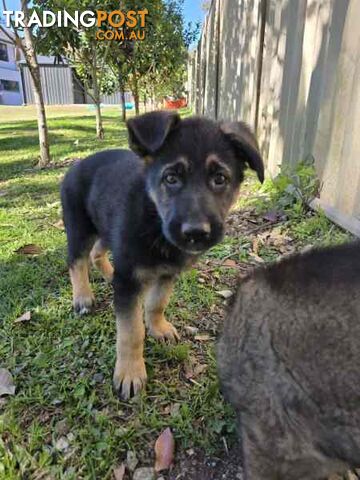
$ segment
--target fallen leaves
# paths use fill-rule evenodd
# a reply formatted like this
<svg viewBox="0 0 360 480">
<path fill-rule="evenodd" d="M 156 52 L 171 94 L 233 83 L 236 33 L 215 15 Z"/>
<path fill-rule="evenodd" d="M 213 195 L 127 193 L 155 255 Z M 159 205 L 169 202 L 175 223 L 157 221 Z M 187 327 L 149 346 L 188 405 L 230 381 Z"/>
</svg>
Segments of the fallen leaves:
<svg viewBox="0 0 360 480">
<path fill-rule="evenodd" d="M 64 229 L 64 223 L 62 219 L 61 219 L 56 222 L 57 223 L 52 224 L 53 227 L 63 231 Z"/>
<path fill-rule="evenodd" d="M 277 222 L 284 214 L 283 212 L 275 210 L 270 210 L 263 215 L 263 219 L 273 223 Z"/>
<path fill-rule="evenodd" d="M 138 464 L 138 459 L 135 452 L 130 450 L 127 453 L 126 464 L 129 470 L 132 472 L 135 470 Z"/>
<path fill-rule="evenodd" d="M 237 267 L 237 262 L 235 260 L 231 259 L 227 259 L 223 261 L 222 266 L 233 268 Z"/>
<path fill-rule="evenodd" d="M 251 252 L 250 250 L 249 255 L 250 257 L 254 259 L 257 263 L 261 263 L 261 264 L 265 263 L 264 259 L 262 258 L 254 252 Z"/>
<path fill-rule="evenodd" d="M 184 375 L 187 380 L 191 380 L 195 378 L 204 372 L 205 372 L 208 367 L 208 365 L 203 363 L 198 363 L 197 359 L 195 357 L 191 356 L 190 356 L 184 366 Z"/>
<path fill-rule="evenodd" d="M 170 428 L 166 428 L 161 434 L 156 441 L 155 446 L 155 471 L 159 472 L 163 470 L 168 470 L 171 466 L 174 460 L 175 441 L 172 433 Z"/>
<path fill-rule="evenodd" d="M 226 299 L 230 298 L 233 294 L 234 293 L 230 290 L 220 290 L 222 291 L 217 291 L 216 293 L 223 298 Z"/>
<path fill-rule="evenodd" d="M 208 341 L 211 339 L 210 335 L 206 334 L 197 334 L 199 335 L 195 335 L 194 338 L 197 341 L 203 342 Z"/>
<path fill-rule="evenodd" d="M 21 323 L 26 322 L 31 320 L 31 313 L 30 311 L 26 311 L 26 312 L 15 320 L 14 319 L 14 323 Z"/>
<path fill-rule="evenodd" d="M 62 451 L 66 451 L 69 447 L 69 443 L 68 439 L 64 436 L 62 436 L 56 441 L 55 446 L 56 450 Z"/>
<path fill-rule="evenodd" d="M 35 244 L 27 244 L 19 248 L 15 251 L 15 253 L 23 255 L 38 255 L 42 253 L 42 248 Z"/>
<path fill-rule="evenodd" d="M 119 467 L 115 468 L 114 471 L 113 470 L 115 480 L 123 480 L 125 473 L 126 469 L 125 464 L 122 463 Z"/>
<path fill-rule="evenodd" d="M 186 331 L 190 336 L 195 336 L 198 332 L 200 330 L 196 327 L 191 326 L 187 325 L 184 328 Z"/>
<path fill-rule="evenodd" d="M 133 475 L 133 480 L 154 480 L 155 478 L 155 470 L 151 467 L 143 467 L 136 469 Z"/>
<path fill-rule="evenodd" d="M 11 374 L 8 370 L 4 368 L 0 368 L 0 397 L 6 395 L 14 395 L 15 393 L 15 389 L 16 389 L 13 378 Z"/>
</svg>

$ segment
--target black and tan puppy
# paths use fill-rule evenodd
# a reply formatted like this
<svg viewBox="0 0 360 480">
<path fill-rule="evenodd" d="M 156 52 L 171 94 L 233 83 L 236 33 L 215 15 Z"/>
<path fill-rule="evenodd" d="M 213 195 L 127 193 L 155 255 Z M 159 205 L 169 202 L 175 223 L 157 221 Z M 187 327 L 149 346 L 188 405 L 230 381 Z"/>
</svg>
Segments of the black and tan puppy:
<svg viewBox="0 0 360 480">
<path fill-rule="evenodd" d="M 117 357 L 114 375 L 114 386 L 125 400 L 140 390 L 146 381 L 146 372 L 143 354 L 144 330 L 142 311 L 143 296 L 145 307 L 145 321 L 149 334 L 157 338 L 177 339 L 177 330 L 164 317 L 164 310 L 168 302 L 174 280 L 181 270 L 191 265 L 199 255 L 221 240 L 223 234 L 225 217 L 238 191 L 246 165 L 255 170 L 262 182 L 264 171 L 256 141 L 249 129 L 242 123 L 219 124 L 204 118 L 189 118 L 182 121 L 177 113 L 163 111 L 146 114 L 128 121 L 129 141 L 134 153 L 124 150 L 110 150 L 95 154 L 73 166 L 65 177 L 61 193 L 65 226 L 68 239 L 68 253 L 74 308 L 80 313 L 89 312 L 94 300 L 89 282 L 88 263 L 90 257 L 92 262 L 113 285 L 117 328 Z M 109 248 L 113 254 L 114 270 L 106 255 Z"/>
<path fill-rule="evenodd" d="M 294 257 L 255 273 L 241 283 L 231 314 L 225 323 L 224 330 L 218 349 L 219 370 L 224 394 L 233 405 L 238 415 L 246 480 L 321 480 L 334 473 L 341 473 L 350 468 L 360 467 L 360 242 L 312 252 Z"/>
</svg>

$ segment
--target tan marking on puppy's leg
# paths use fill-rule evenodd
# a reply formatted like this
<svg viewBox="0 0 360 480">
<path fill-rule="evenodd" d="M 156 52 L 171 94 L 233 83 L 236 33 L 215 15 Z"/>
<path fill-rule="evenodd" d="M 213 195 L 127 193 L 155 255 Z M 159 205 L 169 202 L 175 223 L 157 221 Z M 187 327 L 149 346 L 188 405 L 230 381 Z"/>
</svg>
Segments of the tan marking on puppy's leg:
<svg viewBox="0 0 360 480">
<path fill-rule="evenodd" d="M 98 239 L 95 243 L 90 253 L 90 256 L 93 266 L 99 270 L 106 281 L 110 282 L 112 281 L 114 269 L 109 260 L 108 255 L 108 250 L 103 244 L 102 240 Z"/>
<path fill-rule="evenodd" d="M 90 286 L 89 279 L 88 257 L 86 256 L 75 261 L 71 266 L 69 271 L 73 290 L 73 305 L 76 312 L 80 314 L 85 314 L 90 311 L 94 301 L 94 297 Z"/>
<path fill-rule="evenodd" d="M 130 308 L 127 312 L 117 313 L 116 316 L 117 336 L 116 343 L 117 354 L 113 380 L 115 389 L 124 400 L 129 399 L 132 395 L 136 395 L 145 385 L 147 377 L 143 354 L 145 331 L 142 312 L 141 300 L 139 297 L 134 306 Z"/>
<path fill-rule="evenodd" d="M 168 339 L 172 341 L 179 339 L 179 335 L 175 327 L 165 319 L 164 312 L 169 301 L 173 286 L 174 280 L 171 278 L 158 278 L 149 288 L 146 294 L 145 303 L 145 320 L 150 335 L 158 339 Z"/>
</svg>

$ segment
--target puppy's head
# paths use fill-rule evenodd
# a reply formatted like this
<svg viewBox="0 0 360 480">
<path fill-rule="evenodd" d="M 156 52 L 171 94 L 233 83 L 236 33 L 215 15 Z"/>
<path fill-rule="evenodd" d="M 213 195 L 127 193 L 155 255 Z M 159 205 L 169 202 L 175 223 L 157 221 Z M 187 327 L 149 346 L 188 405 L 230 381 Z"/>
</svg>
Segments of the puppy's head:
<svg viewBox="0 0 360 480">
<path fill-rule="evenodd" d="M 146 185 L 148 193 L 155 205 L 162 222 L 163 232 L 168 241 L 186 253 L 193 254 L 201 253 L 220 241 L 223 235 L 225 219 L 231 205 L 235 199 L 247 165 L 256 172 L 260 181 L 264 180 L 264 168 L 256 140 L 250 129 L 243 122 L 219 123 L 204 118 L 194 117 L 181 120 L 177 112 L 159 111 L 139 116 L 128 121 L 129 141 L 130 147 L 146 161 Z"/>
</svg>

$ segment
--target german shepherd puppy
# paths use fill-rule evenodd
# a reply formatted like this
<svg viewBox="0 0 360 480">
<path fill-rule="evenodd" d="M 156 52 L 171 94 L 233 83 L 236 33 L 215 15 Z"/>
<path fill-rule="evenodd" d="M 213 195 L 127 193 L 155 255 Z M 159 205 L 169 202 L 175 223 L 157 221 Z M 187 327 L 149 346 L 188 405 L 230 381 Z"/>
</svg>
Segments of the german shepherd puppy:
<svg viewBox="0 0 360 480">
<path fill-rule="evenodd" d="M 199 255 L 220 241 L 223 234 L 225 217 L 237 194 L 246 165 L 256 171 L 261 182 L 264 177 L 264 168 L 255 138 L 247 126 L 242 123 L 220 124 L 204 118 L 188 118 L 182 121 L 176 112 L 160 111 L 142 115 L 128 121 L 129 144 L 135 153 L 125 150 L 110 150 L 97 153 L 73 166 L 67 174 L 62 185 L 61 196 L 68 243 L 68 257 L 73 293 L 73 306 L 80 315 L 90 310 L 94 300 L 89 281 L 88 265 L 89 257 L 94 265 L 113 286 L 117 331 L 117 356 L 114 374 L 114 385 L 121 398 L 127 399 L 140 390 L 146 382 L 146 372 L 143 354 L 144 330 L 142 314 L 142 298 L 145 305 L 145 321 L 149 334 L 159 339 L 178 339 L 177 330 L 165 319 L 164 314 L 175 278 L 185 268 L 191 265 Z M 112 252 L 114 268 L 110 263 L 106 253 L 109 248 Z"/>
<path fill-rule="evenodd" d="M 233 308 L 224 326 L 223 334 L 218 346 L 218 363 L 223 392 L 237 412 L 243 452 L 243 462 L 246 480 L 321 480 L 334 473 L 342 473 L 350 468 L 360 467 L 360 242 L 319 250 L 295 256 L 253 274 L 241 283 Z"/>
</svg>

